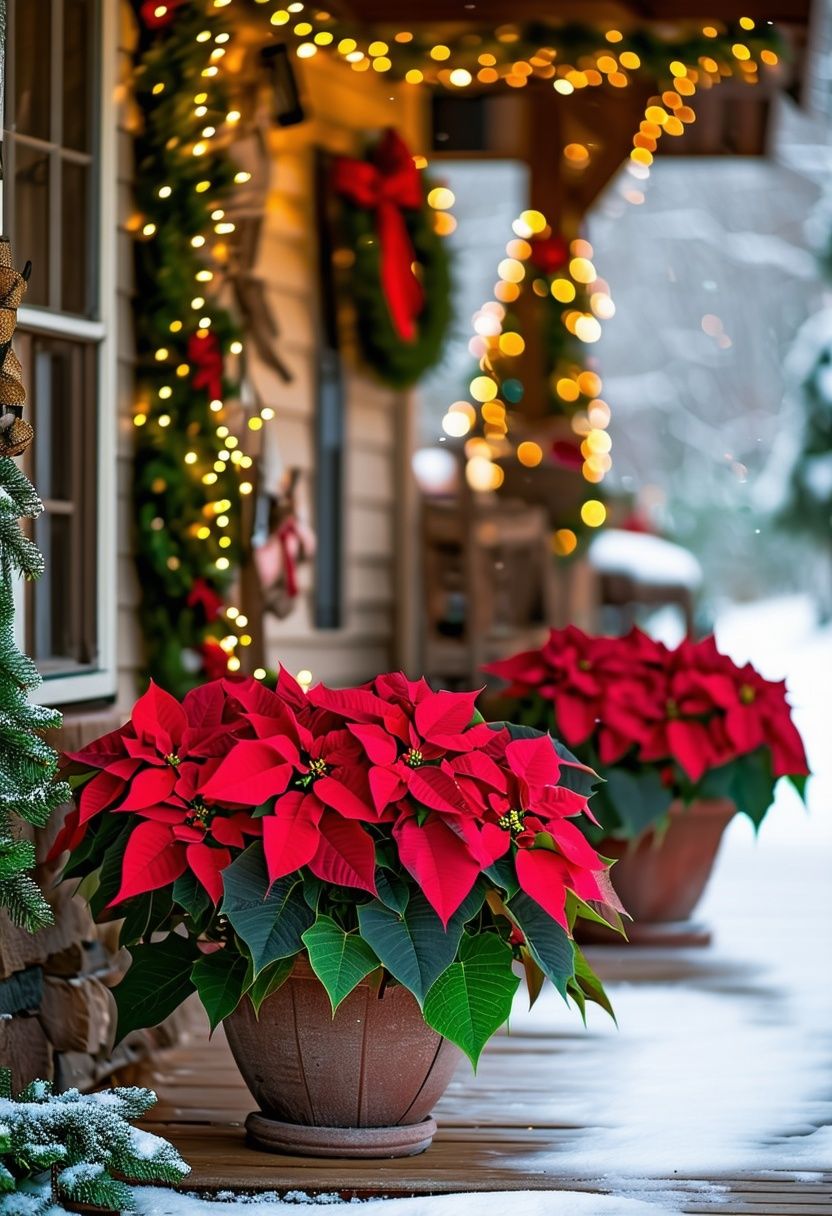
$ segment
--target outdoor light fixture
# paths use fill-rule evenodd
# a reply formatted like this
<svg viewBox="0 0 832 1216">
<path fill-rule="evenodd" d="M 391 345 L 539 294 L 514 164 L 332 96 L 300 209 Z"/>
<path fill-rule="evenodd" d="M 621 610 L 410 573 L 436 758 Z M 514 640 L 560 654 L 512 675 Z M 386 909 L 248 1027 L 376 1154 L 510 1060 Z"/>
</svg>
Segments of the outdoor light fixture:
<svg viewBox="0 0 832 1216">
<path fill-rule="evenodd" d="M 263 64 L 269 75 L 274 98 L 274 107 L 273 116 L 278 125 L 284 127 L 298 124 L 304 121 L 306 116 L 304 111 L 290 57 L 286 45 L 282 43 L 274 43 L 262 48 L 261 55 Z"/>
</svg>

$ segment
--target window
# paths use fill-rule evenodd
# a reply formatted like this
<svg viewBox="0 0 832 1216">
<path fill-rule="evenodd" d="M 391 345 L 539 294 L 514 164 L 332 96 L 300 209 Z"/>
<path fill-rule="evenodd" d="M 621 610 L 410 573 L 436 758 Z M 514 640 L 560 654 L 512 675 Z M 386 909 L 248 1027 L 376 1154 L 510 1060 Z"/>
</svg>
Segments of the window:
<svg viewBox="0 0 832 1216">
<path fill-rule="evenodd" d="M 25 304 L 19 313 L 16 347 L 24 369 L 28 416 L 35 429 L 35 441 L 25 457 L 25 467 L 44 502 L 45 512 L 33 525 L 33 536 L 46 557 L 45 576 L 24 589 L 21 599 L 22 642 L 45 678 L 40 699 L 56 704 L 111 695 L 115 691 L 113 652 L 116 583 L 114 543 L 114 419 L 112 318 L 115 166 L 115 117 L 105 109 L 114 93 L 101 50 L 115 57 L 115 0 L 8 0 L 5 99 L 3 228 L 10 234 L 17 263 L 33 262 Z"/>
</svg>

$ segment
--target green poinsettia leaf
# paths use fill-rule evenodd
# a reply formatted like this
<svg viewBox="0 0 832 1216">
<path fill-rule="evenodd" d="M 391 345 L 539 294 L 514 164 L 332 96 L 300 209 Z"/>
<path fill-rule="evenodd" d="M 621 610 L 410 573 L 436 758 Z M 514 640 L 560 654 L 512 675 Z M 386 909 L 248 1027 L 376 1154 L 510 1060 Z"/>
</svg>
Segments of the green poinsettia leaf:
<svg viewBox="0 0 832 1216">
<path fill-rule="evenodd" d="M 248 961 L 234 949 L 226 948 L 200 957 L 193 965 L 191 976 L 209 1020 L 211 1031 L 236 1008 L 244 992 Z"/>
<path fill-rule="evenodd" d="M 411 991 L 421 1006 L 433 983 L 455 958 L 462 934 L 464 921 L 457 912 L 450 920 L 446 931 L 436 913 L 421 892 L 415 892 L 410 898 L 402 915 L 377 900 L 359 907 L 358 912 L 361 935 L 375 952 L 379 960 L 396 979 Z"/>
<path fill-rule="evenodd" d="M 730 794 L 738 809 L 748 815 L 757 830 L 773 801 L 776 781 L 773 775 L 771 753 L 768 748 L 759 748 L 754 752 L 740 757 L 731 766 L 734 771 Z"/>
<path fill-rule="evenodd" d="M 206 928 L 212 917 L 214 909 L 210 896 L 192 871 L 188 870 L 175 881 L 172 888 L 173 900 L 186 912 L 193 922 L 196 932 L 201 932 Z"/>
<path fill-rule="evenodd" d="M 574 947 L 575 967 L 574 985 L 586 1000 L 591 1000 L 605 1010 L 617 1025 L 614 1010 L 600 979 L 588 963 L 584 954 L 580 947 L 576 943 Z M 574 993 L 570 990 L 570 994 L 574 997 Z"/>
<path fill-rule="evenodd" d="M 523 933 L 531 956 L 543 972 L 565 999 L 567 994 L 567 987 L 574 974 L 575 967 L 573 942 L 564 930 L 538 903 L 523 892 L 518 892 L 506 905 L 509 914 Z"/>
<path fill-rule="evenodd" d="M 260 973 L 247 990 L 247 994 L 252 1003 L 256 1016 L 259 1016 L 260 1009 L 267 998 L 279 989 L 288 978 L 295 966 L 296 956 L 279 959 L 271 964 Z"/>
<path fill-rule="evenodd" d="M 172 1013 L 194 990 L 191 974 L 193 964 L 198 954 L 196 944 L 190 939 L 171 932 L 162 942 L 135 945 L 131 948 L 132 964 L 123 979 L 113 990 L 118 1012 L 117 1041 L 121 1041 L 131 1031 L 157 1025 Z"/>
<path fill-rule="evenodd" d="M 379 961 L 372 949 L 358 934 L 345 932 L 331 917 L 320 915 L 315 922 L 303 935 L 303 941 L 307 949 L 310 964 L 328 993 L 334 1014 L 338 1006 L 366 975 L 378 967 Z"/>
<path fill-rule="evenodd" d="M 408 887 L 402 879 L 385 868 L 379 866 L 376 870 L 376 888 L 379 900 L 388 908 L 402 915 L 408 903 L 409 895 Z"/>
<path fill-rule="evenodd" d="M 486 877 L 496 886 L 502 890 L 509 899 L 520 889 L 516 874 L 514 861 L 510 854 L 507 854 L 495 862 L 484 872 Z"/>
<path fill-rule="evenodd" d="M 603 790 L 602 804 L 607 801 L 611 804 L 628 838 L 634 838 L 640 835 L 648 828 L 657 825 L 667 813 L 673 797 L 672 790 L 665 786 L 658 771 L 654 769 L 645 769 L 634 773 L 619 767 L 611 767 L 606 771 L 607 784 Z"/>
<path fill-rule="evenodd" d="M 221 874 L 225 893 L 221 909 L 250 952 L 256 977 L 266 967 L 277 960 L 298 953 L 302 947 L 302 935 L 314 922 L 315 917 L 303 895 L 303 885 L 297 875 L 287 876 L 270 886 L 262 845 L 258 840 L 236 858 Z"/>
<path fill-rule="evenodd" d="M 512 970 L 512 950 L 495 934 L 463 935 L 457 958 L 435 982 L 427 994 L 424 1004 L 424 1016 L 428 1024 L 440 1034 L 454 1042 L 470 1059 L 475 1070 L 483 1048 L 490 1037 L 508 1019 L 519 979 Z"/>
</svg>

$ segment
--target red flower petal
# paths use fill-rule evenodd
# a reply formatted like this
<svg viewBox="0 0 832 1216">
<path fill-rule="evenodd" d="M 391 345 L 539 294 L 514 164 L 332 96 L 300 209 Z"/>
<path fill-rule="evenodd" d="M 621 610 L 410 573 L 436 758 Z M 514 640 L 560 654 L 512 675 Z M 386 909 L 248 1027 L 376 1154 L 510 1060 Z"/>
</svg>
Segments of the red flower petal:
<svg viewBox="0 0 832 1216">
<path fill-rule="evenodd" d="M 98 768 L 106 768 L 110 762 L 125 756 L 124 735 L 125 727 L 122 726 L 100 737 L 78 751 L 63 753 L 67 758 L 71 760 L 89 767 Z"/>
<path fill-rule="evenodd" d="M 222 723 L 226 697 L 222 681 L 208 682 L 190 690 L 183 699 L 182 706 L 189 726 L 193 728 L 214 728 Z"/>
<path fill-rule="evenodd" d="M 263 843 L 270 883 L 275 881 L 307 864 L 315 854 L 320 840 L 319 824 L 323 809 L 315 797 L 298 791 L 291 791 L 277 801 L 274 814 L 262 817 Z"/>
<path fill-rule="evenodd" d="M 559 849 L 569 861 L 590 871 L 599 871 L 604 869 L 604 863 L 596 851 L 589 843 L 581 831 L 573 824 L 566 820 L 561 820 L 554 824 L 547 824 L 547 829 L 554 839 Z"/>
<path fill-rule="evenodd" d="M 430 766 L 404 771 L 404 765 L 401 771 L 411 795 L 416 801 L 430 808 L 446 814 L 459 815 L 469 814 L 470 810 L 462 793 L 454 780 L 442 769 Z"/>
<path fill-rule="evenodd" d="M 122 881 L 120 890 L 107 907 L 113 906 L 132 896 L 161 888 L 174 882 L 187 868 L 185 846 L 176 842 L 171 828 L 167 825 L 147 821 L 139 824 L 129 837 L 122 864 Z"/>
<path fill-rule="evenodd" d="M 565 912 L 567 867 L 562 858 L 545 849 L 518 849 L 515 859 L 517 877 L 522 889 L 569 933 L 569 928 Z"/>
<path fill-rule="evenodd" d="M 337 885 L 359 888 L 376 894 L 375 873 L 375 847 L 372 839 L 357 822 L 340 818 L 331 811 L 324 811 L 320 821 L 321 835 L 317 850 L 308 865 L 313 874 L 322 880 Z"/>
<path fill-rule="evenodd" d="M 532 788 L 557 784 L 560 772 L 560 762 L 549 735 L 534 738 L 514 740 L 506 748 L 506 760 L 511 770 Z"/>
<path fill-rule="evenodd" d="M 472 854 L 469 846 L 437 816 L 431 815 L 421 827 L 414 817 L 398 820 L 393 829 L 398 845 L 400 861 L 416 881 L 445 926 L 473 888 L 481 868 L 480 863 Z"/>
<path fill-rule="evenodd" d="M 398 752 L 395 739 L 380 726 L 372 724 L 363 724 L 349 723 L 349 729 L 362 745 L 369 760 L 375 765 L 389 765 L 395 762 Z"/>
<path fill-rule="evenodd" d="M 397 771 L 389 768 L 373 767 L 369 774 L 369 785 L 376 810 L 380 815 L 389 804 L 396 801 L 406 793 L 407 788 L 403 779 Z"/>
<path fill-rule="evenodd" d="M 137 811 L 156 806 L 165 801 L 173 791 L 177 780 L 177 772 L 172 766 L 152 767 L 141 770 L 134 776 L 126 796 L 115 809 L 126 811 Z"/>
<path fill-rule="evenodd" d="M 79 822 L 83 824 L 112 804 L 124 791 L 126 787 L 123 780 L 110 774 L 106 771 L 102 771 L 95 776 L 81 788 L 77 801 L 79 816 Z"/>
<path fill-rule="evenodd" d="M 257 806 L 286 790 L 294 772 L 293 764 L 287 762 L 283 753 L 289 740 L 275 741 L 241 740 L 223 760 L 216 771 L 203 786 L 201 792 L 206 799 L 233 805 Z"/>
<path fill-rule="evenodd" d="M 161 755 L 166 755 L 177 750 L 187 725 L 187 720 L 184 710 L 177 700 L 151 680 L 147 692 L 135 703 L 132 714 L 132 723 L 137 735 L 153 742 Z"/>
<path fill-rule="evenodd" d="M 187 864 L 207 892 L 214 904 L 218 904 L 223 894 L 223 886 L 220 872 L 231 863 L 231 852 L 226 848 L 216 848 L 204 843 L 193 843 L 186 847 Z"/>
<path fill-rule="evenodd" d="M 337 776 L 324 776 L 314 782 L 314 793 L 320 801 L 346 818 L 368 821 L 374 821 L 378 818 L 375 809 L 364 797 L 365 791 L 369 796 L 369 790 L 363 772 L 359 769 L 353 770 L 343 768 L 336 770 Z"/>
<path fill-rule="evenodd" d="M 471 723 L 475 710 L 475 703 L 479 692 L 454 693 L 445 691 L 428 694 L 415 708 L 414 721 L 417 729 L 424 738 L 431 739 L 437 735 L 455 735 L 464 731 Z"/>
<path fill-rule="evenodd" d="M 80 823 L 78 809 L 72 809 L 67 812 L 62 826 L 47 856 L 47 861 L 51 862 L 55 860 L 66 850 L 72 851 L 80 844 L 86 833 L 86 827 Z"/>
</svg>

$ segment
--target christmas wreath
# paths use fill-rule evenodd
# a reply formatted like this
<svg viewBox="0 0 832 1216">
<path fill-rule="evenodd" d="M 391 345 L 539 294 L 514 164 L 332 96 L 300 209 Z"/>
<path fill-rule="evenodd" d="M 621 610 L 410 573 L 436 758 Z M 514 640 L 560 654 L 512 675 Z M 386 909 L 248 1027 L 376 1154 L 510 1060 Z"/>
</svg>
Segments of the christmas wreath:
<svg viewBox="0 0 832 1216">
<path fill-rule="evenodd" d="M 338 224 L 340 240 L 353 256 L 346 274 L 345 291 L 355 307 L 357 335 L 363 358 L 381 380 L 398 389 L 414 384 L 440 357 L 451 317 L 451 285 L 450 260 L 442 236 L 436 231 L 420 174 L 404 141 L 393 129 L 387 129 L 366 159 L 339 157 L 333 166 L 333 187 L 342 202 Z"/>
</svg>

